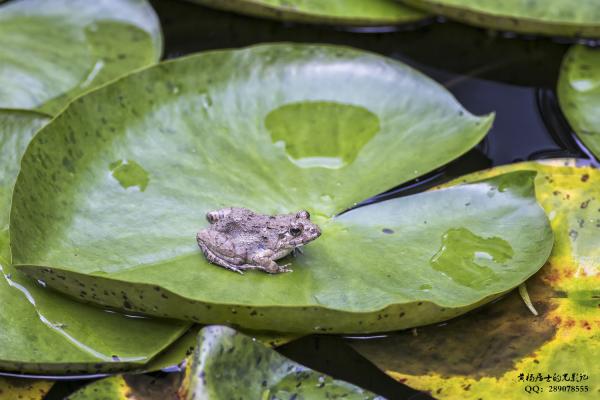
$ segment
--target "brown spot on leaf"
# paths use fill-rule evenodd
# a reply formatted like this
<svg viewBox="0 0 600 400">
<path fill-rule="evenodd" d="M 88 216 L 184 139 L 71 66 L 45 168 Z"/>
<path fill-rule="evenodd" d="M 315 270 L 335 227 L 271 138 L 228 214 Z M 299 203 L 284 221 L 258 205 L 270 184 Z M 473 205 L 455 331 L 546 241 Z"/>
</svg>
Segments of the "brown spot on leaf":
<svg viewBox="0 0 600 400">
<path fill-rule="evenodd" d="M 566 268 L 563 270 L 563 274 L 564 278 L 571 278 L 574 274 L 575 271 L 571 268 Z"/>
<path fill-rule="evenodd" d="M 558 270 L 552 269 L 544 275 L 542 279 L 546 282 L 552 286 L 561 280 L 560 274 Z"/>
<path fill-rule="evenodd" d="M 589 322 L 585 320 L 582 320 L 581 323 L 582 328 L 586 329 L 587 330 L 591 330 L 591 326 Z"/>
<path fill-rule="evenodd" d="M 177 398 L 176 394 L 179 387 L 180 387 L 183 376 L 182 374 L 166 374 L 166 376 L 159 379 L 146 375 L 124 375 L 124 380 L 129 387 L 134 399 L 173 399 Z"/>
<path fill-rule="evenodd" d="M 496 303 L 489 304 L 474 312 L 450 321 L 445 326 L 430 326 L 420 328 L 417 337 L 406 331 L 390 335 L 385 338 L 351 342 L 352 346 L 361 353 L 371 359 L 377 359 L 378 366 L 409 375 L 429 375 L 436 373 L 444 377 L 457 376 L 468 376 L 478 378 L 490 376 L 498 378 L 514 368 L 516 364 L 524 358 L 528 357 L 545 343 L 553 339 L 557 329 L 557 321 L 547 318 L 548 313 L 557 306 L 553 300 L 553 291 L 549 286 L 544 285 L 538 274 L 528 285 L 529 292 L 541 317 L 533 317 L 515 290 Z"/>
</svg>

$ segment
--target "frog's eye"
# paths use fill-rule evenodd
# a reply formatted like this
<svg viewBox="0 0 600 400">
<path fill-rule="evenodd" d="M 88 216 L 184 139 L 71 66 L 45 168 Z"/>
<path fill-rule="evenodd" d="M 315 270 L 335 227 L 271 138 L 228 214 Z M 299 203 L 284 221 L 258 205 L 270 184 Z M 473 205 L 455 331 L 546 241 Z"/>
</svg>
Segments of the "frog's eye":
<svg viewBox="0 0 600 400">
<path fill-rule="evenodd" d="M 306 219 L 310 219 L 310 215 L 308 211 L 304 210 L 300 210 L 296 215 L 296 218 Z"/>
<path fill-rule="evenodd" d="M 295 225 L 291 227 L 290 227 L 289 231 L 292 236 L 298 236 L 302 233 L 303 229 L 303 226 L 301 225 Z"/>
</svg>

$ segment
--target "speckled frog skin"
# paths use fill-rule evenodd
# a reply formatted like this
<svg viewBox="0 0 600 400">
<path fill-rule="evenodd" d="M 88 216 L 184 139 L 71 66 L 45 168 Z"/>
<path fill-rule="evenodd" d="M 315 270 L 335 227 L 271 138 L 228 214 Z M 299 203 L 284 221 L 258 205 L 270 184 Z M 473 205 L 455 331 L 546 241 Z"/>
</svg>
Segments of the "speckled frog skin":
<svg viewBox="0 0 600 400">
<path fill-rule="evenodd" d="M 310 221 L 310 214 L 305 210 L 292 214 L 277 215 L 273 216 L 258 214 L 246 208 L 225 208 L 219 210 L 208 212 L 206 217 L 211 226 L 197 233 L 197 242 L 208 261 L 239 273 L 245 270 L 256 269 L 272 274 L 284 272 L 291 272 L 287 264 L 280 266 L 274 261 L 284 257 L 305 244 L 319 237 L 321 232 L 318 226 Z"/>
</svg>

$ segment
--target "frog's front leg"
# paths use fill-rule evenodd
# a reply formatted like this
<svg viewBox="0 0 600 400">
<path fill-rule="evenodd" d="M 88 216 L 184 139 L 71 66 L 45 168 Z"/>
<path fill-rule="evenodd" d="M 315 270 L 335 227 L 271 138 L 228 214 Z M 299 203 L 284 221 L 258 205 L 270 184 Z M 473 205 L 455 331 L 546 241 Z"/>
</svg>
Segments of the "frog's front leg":
<svg viewBox="0 0 600 400">
<path fill-rule="evenodd" d="M 256 269 L 264 271 L 273 274 L 285 272 L 292 272 L 292 270 L 286 267 L 292 264 L 286 264 L 281 266 L 276 263 L 273 259 L 274 253 L 272 250 L 265 249 L 256 252 L 250 257 L 248 264 L 242 265 L 238 267 L 243 270 L 250 269 Z"/>
</svg>

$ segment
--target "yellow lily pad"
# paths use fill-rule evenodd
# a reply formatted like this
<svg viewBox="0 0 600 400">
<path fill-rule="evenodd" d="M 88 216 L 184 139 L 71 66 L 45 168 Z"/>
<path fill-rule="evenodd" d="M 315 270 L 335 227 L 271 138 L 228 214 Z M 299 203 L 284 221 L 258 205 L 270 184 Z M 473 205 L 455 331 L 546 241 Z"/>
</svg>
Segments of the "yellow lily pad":
<svg viewBox="0 0 600 400">
<path fill-rule="evenodd" d="M 148 375 L 116 375 L 90 383 L 70 396 L 65 400 L 156 400 L 175 399 L 178 388 L 182 378 L 182 374 L 169 374 L 164 377 L 155 377 Z"/>
<path fill-rule="evenodd" d="M 460 182 L 474 181 L 516 170 L 538 170 L 535 182 L 537 200 L 547 212 L 556 239 L 551 257 L 543 268 L 527 282 L 528 293 L 540 316 L 533 316 L 516 291 L 479 311 L 447 323 L 392 335 L 385 338 L 351 343 L 354 348 L 395 379 L 417 389 L 427 391 L 438 399 L 484 399 L 489 398 L 532 399 L 531 391 L 542 391 L 543 399 L 592 398 L 600 393 L 600 259 L 600 171 L 589 167 L 577 166 L 574 160 L 556 160 L 549 162 L 527 162 L 495 168 L 461 178 Z"/>
<path fill-rule="evenodd" d="M 53 385 L 53 382 L 44 380 L 18 379 L 0 377 L 0 400 L 13 400 L 17 399 L 22 400 L 41 400 L 46 395 Z"/>
</svg>

